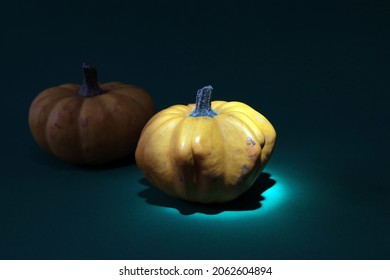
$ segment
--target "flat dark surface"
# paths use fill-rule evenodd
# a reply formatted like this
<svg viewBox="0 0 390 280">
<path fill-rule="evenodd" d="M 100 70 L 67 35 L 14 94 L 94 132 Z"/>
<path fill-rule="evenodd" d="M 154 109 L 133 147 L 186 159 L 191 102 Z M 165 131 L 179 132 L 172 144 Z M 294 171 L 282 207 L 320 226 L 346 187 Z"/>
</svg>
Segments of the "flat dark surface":
<svg viewBox="0 0 390 280">
<path fill-rule="evenodd" d="M 388 1 L 336 1 L 222 1 L 220 5 L 194 1 L 72 1 L 12 1 L 1 9 L 1 78 L 2 82 L 0 204 L 0 259 L 390 259 L 390 244 L 389 116 L 390 70 L 390 5 Z M 174 104 L 186 104 L 194 101 L 196 90 L 205 85 L 214 85 L 214 99 L 245 102 L 265 115 L 274 125 L 278 133 L 278 143 L 274 155 L 259 181 L 244 197 L 228 205 L 206 207 L 169 198 L 148 185 L 134 163 L 125 162 L 96 169 L 75 167 L 61 162 L 45 153 L 35 144 L 28 127 L 28 108 L 34 97 L 43 89 L 63 83 L 81 81 L 81 65 L 84 61 L 97 65 L 101 82 L 116 80 L 136 84 L 149 90 L 159 110 Z"/>
</svg>

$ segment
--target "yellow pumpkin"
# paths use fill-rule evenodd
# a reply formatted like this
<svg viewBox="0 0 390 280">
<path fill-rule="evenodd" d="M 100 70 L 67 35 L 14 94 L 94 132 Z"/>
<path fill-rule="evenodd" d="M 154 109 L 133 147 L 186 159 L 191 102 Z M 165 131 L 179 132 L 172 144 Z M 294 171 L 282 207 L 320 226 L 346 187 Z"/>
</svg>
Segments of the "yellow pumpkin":
<svg viewBox="0 0 390 280">
<path fill-rule="evenodd" d="M 73 84 L 65 84 L 43 90 L 33 101 L 29 110 L 29 124 L 33 137 L 40 146 L 64 161 L 76 164 L 102 164 L 134 154 L 135 149 L 142 129 L 155 112 L 155 108 L 151 97 L 146 91 L 139 87 L 119 82 L 110 82 L 98 85 L 96 69 L 83 63 L 84 77 L 83 85 Z"/>
<path fill-rule="evenodd" d="M 251 187 L 262 171 L 273 151 L 277 134 L 271 123 L 262 115 L 249 106 L 241 102 L 211 101 L 212 87 L 207 86 L 197 91 L 196 104 L 182 105 L 175 105 L 159 112 L 148 121 L 141 134 L 136 150 L 136 163 L 150 183 L 168 194 L 185 200 L 204 203 L 225 202 L 235 199 Z"/>
</svg>

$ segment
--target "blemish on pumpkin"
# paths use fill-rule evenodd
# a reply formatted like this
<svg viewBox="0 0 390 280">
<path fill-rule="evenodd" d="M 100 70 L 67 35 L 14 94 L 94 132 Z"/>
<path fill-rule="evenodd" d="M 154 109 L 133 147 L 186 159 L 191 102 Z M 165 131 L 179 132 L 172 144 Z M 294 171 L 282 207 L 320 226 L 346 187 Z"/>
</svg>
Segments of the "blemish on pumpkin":
<svg viewBox="0 0 390 280">
<path fill-rule="evenodd" d="M 246 175 L 250 172 L 250 168 L 245 164 L 241 167 L 241 172 L 236 182 L 236 184 L 242 183 L 244 180 Z"/>
<path fill-rule="evenodd" d="M 250 169 L 246 164 L 244 164 L 241 169 L 241 173 L 244 175 L 248 173 Z"/>
<path fill-rule="evenodd" d="M 246 143 L 248 145 L 250 145 L 255 146 L 256 144 L 256 142 L 250 137 L 248 137 Z"/>
<path fill-rule="evenodd" d="M 252 161 L 255 161 L 257 159 L 258 155 L 258 153 L 251 153 L 250 152 L 249 157 Z"/>
</svg>

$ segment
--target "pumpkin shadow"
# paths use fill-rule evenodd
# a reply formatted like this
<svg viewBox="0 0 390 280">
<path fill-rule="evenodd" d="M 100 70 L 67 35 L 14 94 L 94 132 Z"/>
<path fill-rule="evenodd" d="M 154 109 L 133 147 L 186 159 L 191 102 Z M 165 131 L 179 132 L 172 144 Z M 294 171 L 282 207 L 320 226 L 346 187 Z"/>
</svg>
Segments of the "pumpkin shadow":
<svg viewBox="0 0 390 280">
<path fill-rule="evenodd" d="M 107 170 L 125 167 L 135 164 L 135 160 L 134 156 L 129 156 L 124 158 L 113 161 L 108 163 L 96 165 L 74 165 L 77 167 L 81 169 L 94 171 L 94 170 L 98 171 L 103 170 Z"/>
<path fill-rule="evenodd" d="M 148 204 L 157 206 L 177 209 L 182 215 L 189 215 L 197 213 L 201 213 L 209 215 L 213 215 L 228 211 L 247 211 L 259 209 L 262 206 L 261 201 L 265 200 L 261 194 L 276 184 L 276 180 L 272 179 L 270 173 L 262 173 L 250 189 L 239 197 L 232 201 L 224 203 L 204 204 L 185 201 L 168 195 L 154 187 L 143 177 L 140 181 L 141 184 L 148 187 L 137 194 L 145 199 Z"/>
</svg>

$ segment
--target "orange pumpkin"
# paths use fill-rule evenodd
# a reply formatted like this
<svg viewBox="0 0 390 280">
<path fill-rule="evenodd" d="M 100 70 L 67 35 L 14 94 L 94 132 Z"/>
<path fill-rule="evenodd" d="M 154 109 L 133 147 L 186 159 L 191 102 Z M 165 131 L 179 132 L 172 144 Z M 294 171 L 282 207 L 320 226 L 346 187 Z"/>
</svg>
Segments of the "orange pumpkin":
<svg viewBox="0 0 390 280">
<path fill-rule="evenodd" d="M 33 101 L 29 110 L 29 124 L 33 137 L 40 146 L 64 161 L 76 164 L 101 164 L 126 157 L 134 153 L 142 128 L 155 112 L 155 107 L 151 97 L 145 90 L 139 87 L 119 82 L 110 82 L 98 85 L 96 69 L 83 63 L 84 79 L 83 85 L 73 84 L 65 84 L 43 90 Z"/>
</svg>

